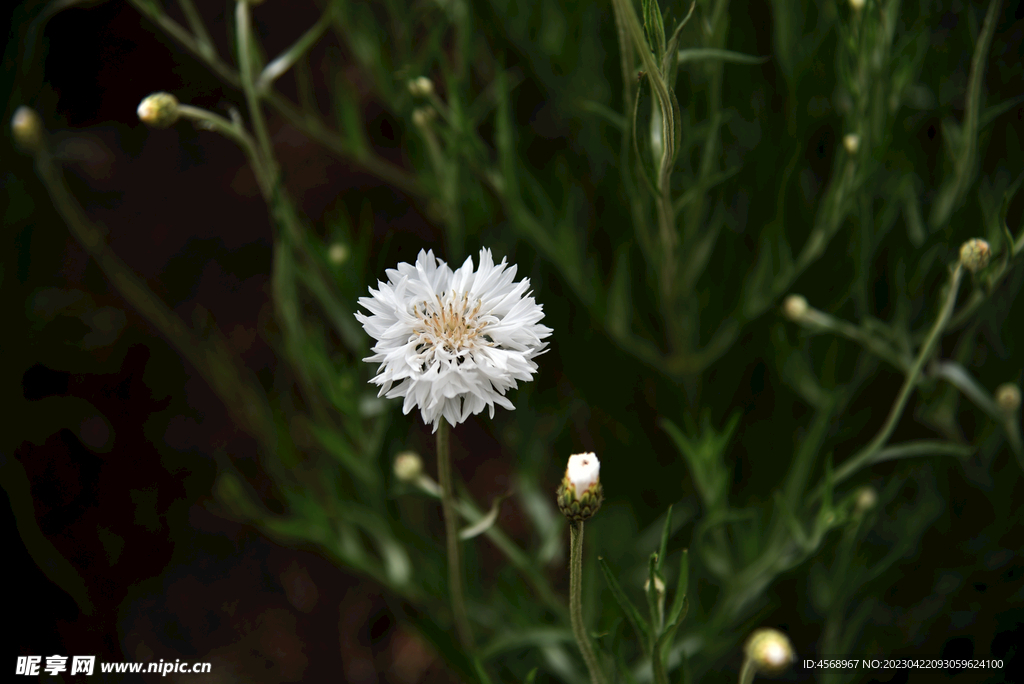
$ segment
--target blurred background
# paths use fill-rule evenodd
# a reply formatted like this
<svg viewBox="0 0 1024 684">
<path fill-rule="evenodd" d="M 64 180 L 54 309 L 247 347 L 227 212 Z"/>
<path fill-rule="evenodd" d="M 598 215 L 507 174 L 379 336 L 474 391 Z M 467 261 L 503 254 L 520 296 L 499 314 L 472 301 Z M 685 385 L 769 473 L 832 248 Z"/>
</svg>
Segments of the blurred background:
<svg viewBox="0 0 1024 684">
<path fill-rule="evenodd" d="M 477 67 L 461 81 L 468 92 L 488 92 L 498 54 L 513 83 L 509 101 L 517 164 L 529 171 L 576 242 L 547 245 L 520 229 L 482 183 L 467 180 L 458 232 L 428 186 L 391 183 L 356 157 L 331 153 L 271 108 L 267 125 L 287 187 L 316 245 L 345 244 L 348 258 L 322 261 L 349 312 L 386 269 L 426 248 L 455 264 L 486 246 L 518 265 L 555 332 L 535 380 L 510 394 L 517 411 L 472 418 L 452 432 L 456 472 L 481 506 L 510 491 L 497 524 L 542 561 L 542 572 L 562 596 L 568 585 L 565 524 L 550 512 L 567 455 L 592 449 L 601 457 L 606 504 L 588 528 L 589 552 L 609 559 L 636 597 L 667 506 L 676 505 L 670 550 L 690 547 L 702 515 L 698 491 L 662 419 L 706 433 L 740 417 L 722 460 L 732 504 L 748 511 L 769 505 L 816 413 L 784 369 L 793 349 L 801 349 L 826 388 L 841 387 L 866 353 L 847 339 L 803 335 L 779 314 L 777 298 L 756 315 L 740 315 L 754 265 L 765 258 L 769 221 L 798 245 L 806 239 L 835 170 L 845 132 L 837 27 L 851 12 L 845 3 L 793 3 L 798 46 L 780 40 L 776 6 L 735 1 L 728 5 L 728 49 L 771 59 L 723 66 L 721 156 L 734 172 L 719 182 L 706 211 L 724 230 L 694 289 L 702 324 L 690 331 L 696 348 L 707 344 L 720 320 L 741 323 L 728 348 L 694 372 L 676 373 L 627 348 L 607 322 L 612 274 L 624 274 L 632 328 L 659 348 L 666 342 L 620 176 L 623 78 L 610 3 L 486 1 L 465 4 Z M 9 505 L 2 509 L 14 572 L 9 667 L 16 655 L 93 654 L 103 661 L 212 661 L 211 681 L 467 682 L 472 676 L 426 623 L 449 624 L 445 611 L 394 586 L 303 535 L 258 523 L 296 508 L 282 483 L 290 462 L 240 426 L 211 384 L 108 279 L 66 225 L 25 155 L 5 135 L 0 149 L 4 226 L 0 255 L 5 422 L 0 460 Z M 39 112 L 70 189 L 121 260 L 201 339 L 221 338 L 278 408 L 302 404 L 287 399 L 297 376 L 273 300 L 276 229 L 244 157 L 231 142 L 183 122 L 163 131 L 148 130 L 135 116 L 140 99 L 159 89 L 214 112 L 243 107 L 245 98 L 128 2 L 27 2 L 13 5 L 2 78 L 7 120 L 22 103 Z M 843 490 L 870 484 L 880 495 L 876 516 L 858 537 L 859 576 L 843 610 L 857 621 L 849 652 L 1004 659 L 1005 672 L 870 674 L 855 681 L 1008 681 L 1024 635 L 1022 470 L 988 415 L 932 382 L 912 399 L 892 441 L 941 436 L 978 447 L 968 460 L 939 457 L 886 462 L 859 473 Z M 989 212 L 1024 167 L 1023 9 L 1011 1 L 998 11 L 983 84 L 987 104 L 1011 103 L 986 119 L 977 154 L 978 178 L 948 223 L 915 240 L 896 191 L 875 197 L 879 215 L 900 204 L 865 261 L 856 255 L 856 240 L 838 239 L 792 283 L 814 306 L 842 317 L 890 320 L 906 301 L 913 328 L 928 328 L 959 243 L 988 231 Z M 408 11 L 422 26 L 390 44 L 398 2 L 350 9 L 365 33 L 328 31 L 309 54 L 302 77 L 283 76 L 276 87 L 293 102 L 310 96 L 332 125 L 360 127 L 367 150 L 412 177 L 427 155 L 398 92 L 418 71 L 401 47 L 426 45 L 449 16 L 446 3 L 411 3 Z M 910 102 L 889 120 L 881 167 L 906 171 L 926 214 L 947 171 L 943 121 L 963 119 L 971 57 L 987 2 L 902 2 L 897 29 L 922 34 L 903 59 L 916 63 Z M 828 578 L 845 539 L 837 530 L 824 539 L 815 556 L 772 579 L 693 668 L 703 681 L 733 681 L 742 660 L 738 645 L 753 626 L 772 625 L 789 633 L 799 657 L 818 657 L 835 587 Z M 433 473 L 433 437 L 417 416 L 372 403 L 378 509 L 430 596 L 443 594 L 440 507 L 393 482 L 391 460 L 403 449 L 417 450 Z M 938 356 L 957 359 L 987 388 L 1022 379 L 1020 272 L 1014 271 L 984 303 L 968 331 L 945 336 Z M 879 364 L 827 427 L 823 448 L 838 464 L 875 435 L 903 380 L 898 370 Z M 482 537 L 469 550 L 470 592 L 495 630 L 510 610 L 527 624 L 553 619 L 518 606 L 525 589 L 508 580 L 507 561 Z M 269 1 L 253 9 L 255 28 L 267 55 L 277 55 L 320 19 L 318 3 Z M 507 651 L 500 681 L 521 681 L 528 669 L 545 661 L 538 679 L 554 681 L 559 671 L 541 637 Z M 596 634 L 609 633 L 620 614 L 594 568 L 586 577 L 588 617 Z M 692 561 L 690 621 L 710 615 L 723 587 L 699 559 Z M 232 64 L 232 3 L 196 3 L 222 59 Z M 677 94 L 700 139 L 709 74 L 682 74 Z M 330 353 L 353 383 L 341 390 L 370 401 L 372 368 L 350 352 Z M 303 420 L 285 418 L 274 427 L 302 452 L 317 452 Z M 238 482 L 264 513 L 248 515 L 229 485 Z M 1024 195 L 1009 203 L 1005 223 L 1018 235 Z M 434 52 L 453 55 L 464 48 L 439 30 Z M 377 48 L 393 58 L 379 67 L 392 84 L 365 67 Z M 482 116 L 479 137 L 493 142 L 500 125 Z M 816 682 L 816 676 L 795 668 L 779 679 Z M 361 486 L 342 467 L 340 488 Z M 324 335 L 325 349 L 344 348 L 336 336 Z M 185 25 L 180 8 L 168 2 L 167 14 Z M 594 114 L 596 101 L 615 116 Z"/>
</svg>

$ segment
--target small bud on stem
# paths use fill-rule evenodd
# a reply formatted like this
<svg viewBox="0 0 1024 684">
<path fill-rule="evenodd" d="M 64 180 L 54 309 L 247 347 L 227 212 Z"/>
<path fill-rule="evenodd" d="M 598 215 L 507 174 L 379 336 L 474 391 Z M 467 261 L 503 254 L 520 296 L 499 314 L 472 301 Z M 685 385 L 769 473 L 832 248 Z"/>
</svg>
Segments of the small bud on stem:
<svg viewBox="0 0 1024 684">
<path fill-rule="evenodd" d="M 967 241 L 962 246 L 960 250 L 960 262 L 966 269 L 974 273 L 986 267 L 991 257 L 991 250 L 989 244 L 984 240 L 975 238 Z"/>
<path fill-rule="evenodd" d="M 166 128 L 174 124 L 180 117 L 179 102 L 175 96 L 165 92 L 158 92 L 149 96 L 142 101 L 137 110 L 139 118 L 145 124 L 154 128 Z"/>
<path fill-rule="evenodd" d="M 17 145 L 24 150 L 33 154 L 42 151 L 45 145 L 45 131 L 40 117 L 33 109 L 21 105 L 15 112 L 11 121 L 12 134 Z"/>
</svg>

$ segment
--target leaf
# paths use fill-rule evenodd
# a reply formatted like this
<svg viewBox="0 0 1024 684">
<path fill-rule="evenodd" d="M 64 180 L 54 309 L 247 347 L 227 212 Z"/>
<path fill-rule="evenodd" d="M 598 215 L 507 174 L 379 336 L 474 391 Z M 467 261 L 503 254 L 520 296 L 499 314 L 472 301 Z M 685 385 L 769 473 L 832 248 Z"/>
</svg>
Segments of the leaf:
<svg viewBox="0 0 1024 684">
<path fill-rule="evenodd" d="M 651 626 L 646 622 L 637 609 L 625 594 L 608 565 L 602 557 L 598 557 L 598 561 L 605 579 L 614 597 L 628 620 L 635 630 L 645 652 L 649 655 L 651 651 Z"/>
<path fill-rule="evenodd" d="M 657 569 L 660 575 L 663 566 L 667 551 L 667 546 L 670 533 L 671 525 L 672 510 L 673 506 L 669 505 L 665 522 L 663 527 L 657 560 Z"/>
<path fill-rule="evenodd" d="M 657 563 L 657 553 L 651 553 L 648 564 L 648 579 L 645 588 L 645 593 L 653 627 L 652 633 L 658 633 L 662 630 L 664 621 L 663 614 L 664 590 L 659 594 L 657 587 L 659 581 L 662 581 L 656 569 Z"/>
<path fill-rule="evenodd" d="M 746 55 L 729 50 L 714 48 L 690 48 L 677 52 L 678 64 L 701 61 L 719 61 L 732 63 L 753 65 L 762 64 L 770 60 L 769 56 L 762 57 Z"/>
<path fill-rule="evenodd" d="M 663 20 L 657 0 L 641 0 L 642 10 L 644 21 L 644 28 L 648 43 L 658 62 L 662 60 L 666 47 L 666 38 Z"/>
<path fill-rule="evenodd" d="M 493 526 L 497 520 L 501 502 L 511 494 L 507 493 L 494 499 L 491 507 L 488 513 L 478 521 L 472 525 L 466 527 L 459 532 L 459 539 L 464 540 L 471 539 L 485 532 Z"/>
<path fill-rule="evenodd" d="M 677 586 L 668 620 L 669 624 L 673 626 L 678 626 L 682 621 L 685 616 L 685 612 L 686 598 L 688 590 L 688 573 L 689 569 L 688 558 L 688 549 L 683 549 L 681 554 L 680 565 L 678 572 Z"/>
</svg>

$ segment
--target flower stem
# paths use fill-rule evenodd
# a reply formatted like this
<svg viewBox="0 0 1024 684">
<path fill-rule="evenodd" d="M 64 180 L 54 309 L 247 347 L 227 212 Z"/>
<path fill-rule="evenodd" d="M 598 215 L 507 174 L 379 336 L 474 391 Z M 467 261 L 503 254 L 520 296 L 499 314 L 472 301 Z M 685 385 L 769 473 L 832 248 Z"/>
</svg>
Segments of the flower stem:
<svg viewBox="0 0 1024 684">
<path fill-rule="evenodd" d="M 455 507 L 455 500 L 451 469 L 449 430 L 446 420 L 442 418 L 437 430 L 438 477 L 441 490 L 442 511 L 444 519 L 448 561 L 449 587 L 456 627 L 462 646 L 471 652 L 474 648 L 474 643 L 463 592 L 461 572 L 461 559 L 457 526 L 458 519 Z"/>
<path fill-rule="evenodd" d="M 583 539 L 583 522 L 570 522 L 570 616 L 574 635 L 587 666 L 592 684 L 608 684 L 604 672 L 600 667 L 586 631 L 582 615 L 582 561 Z"/>
<path fill-rule="evenodd" d="M 753 660 L 749 657 L 745 657 L 739 676 L 739 684 L 751 684 L 754 680 L 756 672 L 756 667 Z"/>
</svg>

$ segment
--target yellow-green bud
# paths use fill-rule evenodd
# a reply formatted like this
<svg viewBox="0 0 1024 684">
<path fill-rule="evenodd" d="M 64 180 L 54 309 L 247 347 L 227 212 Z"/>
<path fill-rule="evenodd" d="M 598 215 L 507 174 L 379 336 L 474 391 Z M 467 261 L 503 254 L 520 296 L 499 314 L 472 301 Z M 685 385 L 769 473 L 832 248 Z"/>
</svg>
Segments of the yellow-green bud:
<svg viewBox="0 0 1024 684">
<path fill-rule="evenodd" d="M 995 401 L 1000 410 L 1007 414 L 1012 414 L 1021 408 L 1021 390 L 1016 384 L 1010 383 L 1006 383 L 999 386 L 995 392 Z"/>
<path fill-rule="evenodd" d="M 425 127 L 435 118 L 436 112 L 433 108 L 428 106 L 415 109 L 412 114 L 412 119 L 414 124 L 419 127 Z"/>
<path fill-rule="evenodd" d="M 849 0 L 851 7 L 855 11 L 859 11 L 863 8 L 865 4 L 865 0 Z"/>
<path fill-rule="evenodd" d="M 783 312 L 787 318 L 793 321 L 798 321 L 806 314 L 808 307 L 807 301 L 802 295 L 788 295 L 783 303 Z"/>
<path fill-rule="evenodd" d="M 754 665 L 758 671 L 768 674 L 778 674 L 785 670 L 795 659 L 795 653 L 787 636 L 778 630 L 767 628 L 760 628 L 752 633 L 745 645 L 745 655 Z"/>
<path fill-rule="evenodd" d="M 848 153 L 855 155 L 859 148 L 860 139 L 858 135 L 854 133 L 844 135 L 843 140 L 843 144 Z"/>
<path fill-rule="evenodd" d="M 659 595 L 665 593 L 665 585 L 662 579 L 656 575 L 655 578 L 655 590 Z M 644 592 L 648 591 L 650 587 L 650 579 L 646 579 L 644 583 Z"/>
<path fill-rule="evenodd" d="M 166 128 L 174 124 L 179 119 L 179 102 L 175 96 L 165 92 L 159 92 L 146 97 L 140 104 L 137 111 L 140 120 L 147 125 L 154 128 Z"/>
<path fill-rule="evenodd" d="M 40 117 L 33 109 L 25 106 L 19 106 L 12 117 L 11 124 L 12 134 L 17 145 L 27 152 L 36 153 L 42 151 L 45 146 L 45 130 Z"/>
<path fill-rule="evenodd" d="M 972 272 L 976 272 L 984 268 L 988 265 L 991 255 L 991 250 L 989 244 L 984 240 L 975 238 L 967 241 L 962 246 L 960 250 L 960 263 L 967 269 Z"/>
<path fill-rule="evenodd" d="M 393 467 L 396 477 L 403 482 L 413 482 L 419 478 L 423 470 L 423 466 L 422 461 L 419 455 L 410 451 L 399 453 L 395 459 Z"/>
<path fill-rule="evenodd" d="M 599 478 L 600 462 L 594 453 L 584 453 L 570 456 L 565 474 L 556 496 L 558 506 L 563 515 L 571 521 L 580 522 L 587 520 L 597 512 L 603 500 L 603 491 Z"/>
<path fill-rule="evenodd" d="M 420 77 L 413 79 L 408 82 L 408 91 L 415 97 L 427 97 L 434 93 L 434 83 L 428 78 L 421 76 Z"/>
<path fill-rule="evenodd" d="M 858 490 L 855 501 L 855 511 L 862 514 L 874 508 L 877 504 L 878 496 L 874 488 L 866 484 Z"/>
<path fill-rule="evenodd" d="M 328 250 L 328 258 L 331 263 L 335 265 L 341 265 L 347 260 L 349 253 L 347 246 L 341 243 L 333 243 Z"/>
</svg>

